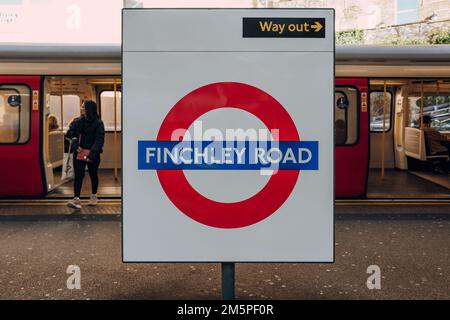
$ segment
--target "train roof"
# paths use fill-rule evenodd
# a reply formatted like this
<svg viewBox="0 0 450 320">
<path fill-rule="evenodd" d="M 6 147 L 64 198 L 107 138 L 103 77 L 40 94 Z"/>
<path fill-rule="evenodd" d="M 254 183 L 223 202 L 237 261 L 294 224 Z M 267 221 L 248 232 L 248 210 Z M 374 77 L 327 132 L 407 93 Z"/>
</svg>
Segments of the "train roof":
<svg viewBox="0 0 450 320">
<path fill-rule="evenodd" d="M 402 64 L 427 63 L 450 63 L 450 45 L 408 46 L 392 46 L 347 45 L 343 46 L 336 46 L 336 62 L 339 64 L 398 64 L 400 61 Z M 2 44 L 0 47 L 0 60 L 21 61 L 25 60 L 52 61 L 58 60 L 81 61 L 115 61 L 120 62 L 121 56 L 121 45 L 110 45 L 68 44 L 69 45 L 53 44 Z"/>
<path fill-rule="evenodd" d="M 90 44 L 7 44 L 0 44 L 0 74 L 74 75 L 121 75 L 121 48 L 119 44 L 104 45 Z M 450 45 L 416 46 L 347 46 L 336 46 L 336 77 L 364 77 L 381 78 L 386 77 L 395 78 L 450 78 Z"/>
<path fill-rule="evenodd" d="M 68 45 L 54 44 L 2 44 L 0 47 L 0 60 L 5 60 L 22 61 L 26 60 L 47 61 L 64 60 L 69 61 L 97 61 L 101 60 L 112 61 L 116 61 L 120 62 L 121 56 L 121 45 L 111 45 L 67 44 Z"/>
<path fill-rule="evenodd" d="M 450 63 L 450 45 L 430 45 L 428 46 L 336 46 L 336 59 L 337 63 L 351 64 L 355 63 L 376 64 L 393 64 L 438 63 Z"/>
</svg>

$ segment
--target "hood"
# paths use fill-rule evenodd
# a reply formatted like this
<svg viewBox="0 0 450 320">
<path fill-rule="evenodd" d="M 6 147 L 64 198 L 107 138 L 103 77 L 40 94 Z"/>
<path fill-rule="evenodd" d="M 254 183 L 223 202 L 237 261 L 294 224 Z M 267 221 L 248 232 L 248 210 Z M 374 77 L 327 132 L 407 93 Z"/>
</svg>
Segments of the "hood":
<svg viewBox="0 0 450 320">
<path fill-rule="evenodd" d="M 86 101 L 84 106 L 85 108 L 85 118 L 89 121 L 91 121 L 98 118 L 97 107 L 96 103 L 92 101 Z"/>
</svg>

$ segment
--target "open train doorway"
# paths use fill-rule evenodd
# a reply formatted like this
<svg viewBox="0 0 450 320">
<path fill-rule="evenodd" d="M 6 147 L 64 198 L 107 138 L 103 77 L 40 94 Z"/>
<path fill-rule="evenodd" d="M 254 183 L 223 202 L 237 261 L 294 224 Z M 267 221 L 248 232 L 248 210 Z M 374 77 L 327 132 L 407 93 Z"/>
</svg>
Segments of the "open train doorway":
<svg viewBox="0 0 450 320">
<path fill-rule="evenodd" d="M 450 198 L 450 192 L 449 157 L 448 150 L 450 143 L 450 79 L 371 79 L 370 84 L 370 164 L 367 194 L 367 198 L 385 198 L 446 199 Z"/>
<path fill-rule="evenodd" d="M 68 144 L 64 137 L 72 120 L 80 116 L 80 108 L 83 102 L 87 100 L 97 101 L 98 113 L 105 126 L 105 142 L 100 164 L 98 196 L 102 198 L 119 198 L 121 194 L 121 164 L 120 160 L 121 148 L 121 81 L 120 76 L 99 77 L 95 76 L 48 76 L 43 79 L 44 96 L 43 129 L 43 141 L 45 170 L 48 192 L 47 198 L 73 198 L 73 179 L 64 179 L 62 172 L 64 156 L 68 149 Z M 81 194 L 82 198 L 90 195 L 91 182 L 87 173 L 84 180 Z"/>
</svg>

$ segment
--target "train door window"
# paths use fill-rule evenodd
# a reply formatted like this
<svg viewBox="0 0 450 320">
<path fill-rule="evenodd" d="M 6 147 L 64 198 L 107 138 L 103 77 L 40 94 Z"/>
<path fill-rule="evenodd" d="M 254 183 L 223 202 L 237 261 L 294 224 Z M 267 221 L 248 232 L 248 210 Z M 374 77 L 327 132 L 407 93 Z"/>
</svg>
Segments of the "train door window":
<svg viewBox="0 0 450 320">
<path fill-rule="evenodd" d="M 63 129 L 64 131 L 68 130 L 69 124 L 72 120 L 80 116 L 80 112 L 81 102 L 80 97 L 76 95 L 69 94 L 67 95 L 63 95 Z M 56 126 L 61 129 L 61 96 L 57 95 L 50 95 L 50 112 L 57 120 Z"/>
<path fill-rule="evenodd" d="M 358 98 L 359 94 L 357 89 L 353 87 L 345 87 L 337 86 L 335 93 L 335 145 L 352 145 L 357 143 L 358 139 Z"/>
<path fill-rule="evenodd" d="M 384 98 L 384 91 L 372 91 L 370 94 L 370 132 L 383 132 L 383 120 Z M 386 102 L 385 125 L 385 131 L 388 132 L 391 127 L 391 116 L 392 112 L 391 112 L 393 100 L 393 96 L 391 92 L 387 91 L 386 94 Z"/>
<path fill-rule="evenodd" d="M 100 109 L 101 117 L 104 123 L 105 129 L 107 131 L 115 131 L 113 130 L 121 131 L 121 92 L 116 90 L 116 107 L 114 109 L 114 91 L 102 91 L 100 95 Z M 116 109 L 116 114 L 115 118 L 114 111 Z"/>
<path fill-rule="evenodd" d="M 424 107 L 423 114 L 431 116 L 431 127 L 437 130 L 442 131 L 450 131 L 450 97 L 449 93 L 444 95 L 424 95 Z M 421 96 L 409 96 L 409 126 L 411 127 L 420 128 L 421 101 Z"/>
<path fill-rule="evenodd" d="M 17 144 L 26 143 L 30 137 L 30 115 L 31 117 L 30 91 L 29 87 L 25 85 L 16 85 L 4 84 L 0 86 L 0 143 Z"/>
</svg>

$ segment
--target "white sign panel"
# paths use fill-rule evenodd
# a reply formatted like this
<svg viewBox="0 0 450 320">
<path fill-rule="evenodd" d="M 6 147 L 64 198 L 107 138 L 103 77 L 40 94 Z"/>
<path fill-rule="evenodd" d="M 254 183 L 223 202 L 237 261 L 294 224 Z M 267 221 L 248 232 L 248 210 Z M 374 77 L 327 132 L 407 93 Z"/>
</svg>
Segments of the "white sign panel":
<svg viewBox="0 0 450 320">
<path fill-rule="evenodd" d="M 334 258 L 334 132 L 334 10 L 268 9 L 124 9 L 123 17 L 123 261 L 131 262 L 332 262 Z"/>
</svg>

